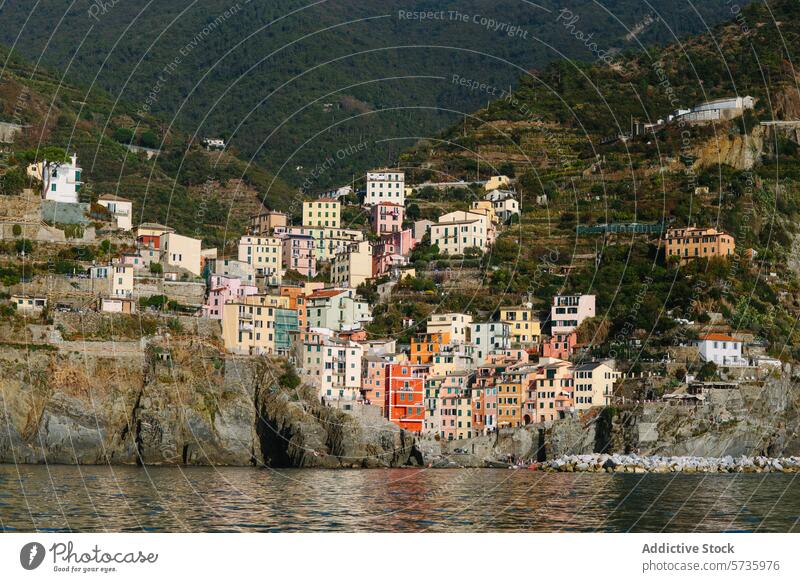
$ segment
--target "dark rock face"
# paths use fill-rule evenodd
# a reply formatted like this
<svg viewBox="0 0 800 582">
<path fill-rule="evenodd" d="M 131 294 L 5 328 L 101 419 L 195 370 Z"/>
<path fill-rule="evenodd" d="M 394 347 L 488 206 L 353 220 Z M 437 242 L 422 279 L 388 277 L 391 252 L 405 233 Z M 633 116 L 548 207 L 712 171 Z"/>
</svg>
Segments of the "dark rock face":
<svg viewBox="0 0 800 582">
<path fill-rule="evenodd" d="M 13 463 L 191 465 L 208 465 L 342 468 L 347 467 L 395 467 L 407 464 L 415 451 L 413 437 L 382 419 L 366 421 L 321 405 L 311 388 L 290 391 L 277 384 L 282 363 L 259 358 L 227 357 L 199 344 L 173 342 L 166 351 L 152 349 L 137 355 L 116 357 L 47 351 L 29 352 L 3 348 L 0 355 L 0 462 Z"/>
<path fill-rule="evenodd" d="M 268 384 L 257 389 L 256 404 L 258 415 L 256 428 L 261 462 L 270 467 L 333 468 L 370 468 L 403 466 L 416 461 L 413 437 L 393 424 L 382 419 L 367 421 L 335 409 L 323 406 L 317 401 L 313 390 L 301 387 L 296 391 L 287 391 Z"/>
</svg>

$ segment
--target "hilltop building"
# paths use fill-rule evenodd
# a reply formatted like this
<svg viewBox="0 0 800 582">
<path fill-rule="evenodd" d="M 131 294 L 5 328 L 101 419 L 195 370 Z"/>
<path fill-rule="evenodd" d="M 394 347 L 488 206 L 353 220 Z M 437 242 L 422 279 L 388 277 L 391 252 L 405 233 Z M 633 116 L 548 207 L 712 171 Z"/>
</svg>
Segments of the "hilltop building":
<svg viewBox="0 0 800 582">
<path fill-rule="evenodd" d="M 45 161 L 41 166 L 41 175 L 37 176 L 43 181 L 43 198 L 57 202 L 68 203 L 78 203 L 82 183 L 81 178 L 82 168 L 78 166 L 77 157 L 74 153 L 69 162 L 59 163 L 49 163 Z"/>
<path fill-rule="evenodd" d="M 403 172 L 395 169 L 379 169 L 367 173 L 366 178 L 366 191 L 363 204 L 366 206 L 372 206 L 379 203 L 390 202 L 405 206 L 405 177 Z"/>
<path fill-rule="evenodd" d="M 132 217 L 133 205 L 131 201 L 115 195 L 105 194 L 98 198 L 98 204 L 106 208 L 115 219 L 116 227 L 121 230 L 128 231 L 132 230 Z"/>
<path fill-rule="evenodd" d="M 569 334 L 577 329 L 585 319 L 595 316 L 595 301 L 596 297 L 593 295 L 560 295 L 554 297 L 551 309 L 551 335 L 555 336 Z"/>
<path fill-rule="evenodd" d="M 682 265 L 691 260 L 699 258 L 730 257 L 735 253 L 735 239 L 731 235 L 713 228 L 700 228 L 693 226 L 684 228 L 671 228 L 667 230 L 664 240 L 667 257 L 679 257 Z"/>
</svg>

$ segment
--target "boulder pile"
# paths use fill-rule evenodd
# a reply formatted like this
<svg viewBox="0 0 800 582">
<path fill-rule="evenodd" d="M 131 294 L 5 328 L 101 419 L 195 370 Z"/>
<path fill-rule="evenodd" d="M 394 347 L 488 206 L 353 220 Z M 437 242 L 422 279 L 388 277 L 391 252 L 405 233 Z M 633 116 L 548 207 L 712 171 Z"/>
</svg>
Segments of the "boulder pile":
<svg viewBox="0 0 800 582">
<path fill-rule="evenodd" d="M 586 455 L 569 455 L 537 464 L 536 469 L 552 472 L 596 472 L 619 473 L 793 473 L 800 472 L 800 457 L 772 458 L 761 456 L 750 457 L 744 456 L 735 458 L 731 456 L 719 457 L 667 456 L 640 456 L 636 454 L 590 454 Z"/>
</svg>

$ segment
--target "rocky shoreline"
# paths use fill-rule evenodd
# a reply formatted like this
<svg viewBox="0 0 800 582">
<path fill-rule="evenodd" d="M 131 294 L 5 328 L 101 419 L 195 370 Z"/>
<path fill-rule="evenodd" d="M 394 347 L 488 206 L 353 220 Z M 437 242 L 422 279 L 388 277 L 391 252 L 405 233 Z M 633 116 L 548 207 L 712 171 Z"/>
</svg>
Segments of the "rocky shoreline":
<svg viewBox="0 0 800 582">
<path fill-rule="evenodd" d="M 566 455 L 553 460 L 531 464 L 528 468 L 551 472 L 636 473 L 800 473 L 800 457 L 790 457 L 772 458 L 761 456 L 750 457 L 744 456 L 736 458 L 732 456 L 717 457 L 669 456 L 640 456 L 636 454 L 590 454 L 586 455 Z"/>
</svg>

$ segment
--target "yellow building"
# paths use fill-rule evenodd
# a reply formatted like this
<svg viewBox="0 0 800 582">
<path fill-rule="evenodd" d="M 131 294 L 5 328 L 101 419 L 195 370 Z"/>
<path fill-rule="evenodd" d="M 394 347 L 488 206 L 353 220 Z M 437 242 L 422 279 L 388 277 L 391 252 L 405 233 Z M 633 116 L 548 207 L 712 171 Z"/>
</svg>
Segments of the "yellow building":
<svg viewBox="0 0 800 582">
<path fill-rule="evenodd" d="M 331 266 L 331 281 L 334 286 L 355 289 L 361 284 L 373 277 L 373 267 L 372 244 L 368 241 L 363 241 L 351 245 L 345 250 L 336 254 L 333 259 Z"/>
<path fill-rule="evenodd" d="M 500 175 L 496 176 L 493 176 L 485 183 L 484 187 L 485 191 L 489 192 L 510 185 L 511 181 L 509 177 L 504 175 Z"/>
<path fill-rule="evenodd" d="M 238 260 L 253 266 L 257 274 L 266 277 L 270 284 L 280 284 L 282 275 L 283 242 L 280 238 L 272 237 L 264 237 L 242 236 L 238 245 Z"/>
<path fill-rule="evenodd" d="M 503 372 L 497 385 L 497 424 L 498 428 L 509 427 L 516 427 L 522 425 L 522 413 L 527 396 L 528 385 L 536 376 L 536 367 L 526 365 L 515 368 L 510 368 Z"/>
<path fill-rule="evenodd" d="M 509 325 L 511 341 L 512 346 L 520 346 L 524 347 L 538 344 L 541 336 L 541 324 L 531 304 L 515 307 L 502 307 L 500 310 L 500 321 Z"/>
<path fill-rule="evenodd" d="M 486 215 L 490 222 L 496 224 L 500 221 L 496 213 L 492 202 L 488 200 L 480 200 L 472 202 L 470 211 L 474 213 Z"/>
<path fill-rule="evenodd" d="M 297 311 L 290 308 L 290 298 L 286 296 L 268 295 L 252 295 L 243 298 L 240 302 L 223 304 L 222 313 L 222 335 L 226 351 L 237 354 L 274 354 L 287 353 L 291 346 L 290 333 L 299 329 Z"/>
<path fill-rule="evenodd" d="M 341 216 L 341 205 L 338 200 L 331 198 L 320 198 L 316 200 L 303 202 L 303 211 L 302 215 L 303 221 L 303 226 L 309 227 L 340 228 Z"/>
<path fill-rule="evenodd" d="M 593 407 L 606 407 L 612 404 L 614 385 L 620 374 L 607 362 L 598 362 L 580 363 L 573 368 L 572 373 L 574 388 L 574 408 L 581 413 Z"/>
<path fill-rule="evenodd" d="M 667 230 L 664 239 L 667 257 L 675 256 L 680 258 L 680 263 L 684 264 L 693 259 L 701 258 L 730 257 L 735 253 L 735 239 L 731 235 L 713 228 L 704 228 L 692 226 L 685 228 L 671 228 Z"/>
<path fill-rule="evenodd" d="M 160 242 L 163 260 L 166 264 L 186 269 L 198 277 L 201 273 L 201 240 L 177 234 L 173 232 L 168 232 L 160 236 Z"/>
</svg>

